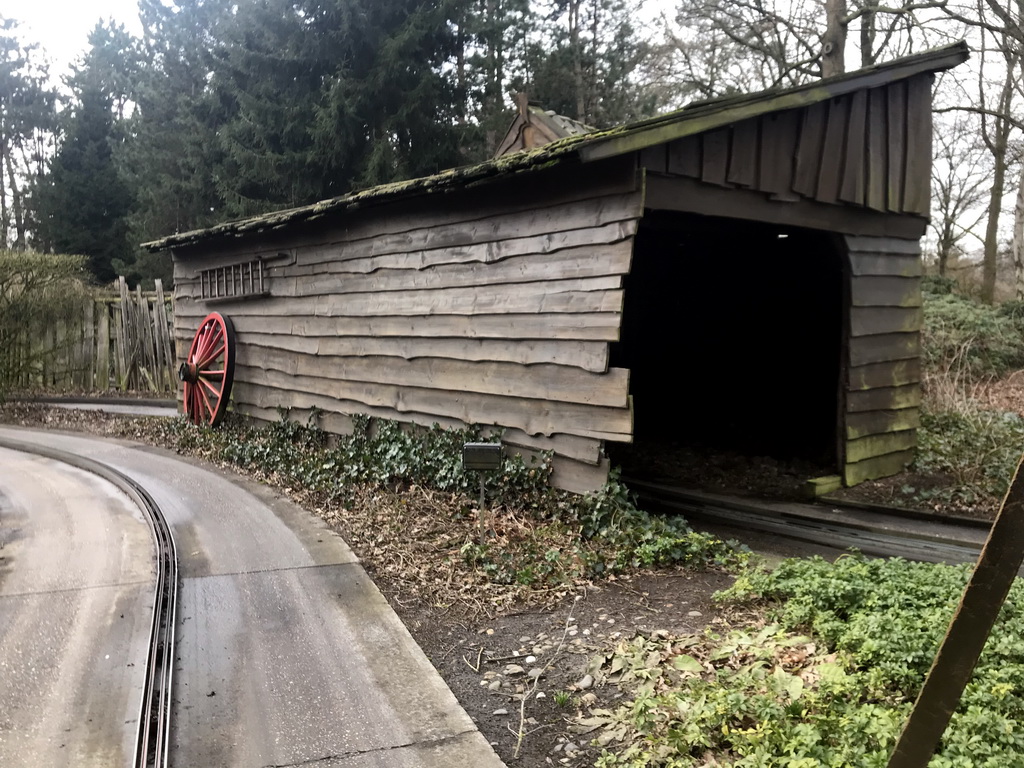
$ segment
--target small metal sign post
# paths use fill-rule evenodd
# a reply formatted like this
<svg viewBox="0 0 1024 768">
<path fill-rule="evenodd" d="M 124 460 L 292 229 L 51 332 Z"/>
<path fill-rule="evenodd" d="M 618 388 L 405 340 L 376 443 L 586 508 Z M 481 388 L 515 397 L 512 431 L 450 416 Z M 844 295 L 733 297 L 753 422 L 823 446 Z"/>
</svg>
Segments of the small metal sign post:
<svg viewBox="0 0 1024 768">
<path fill-rule="evenodd" d="M 1024 476 L 1021 459 L 975 568 L 907 722 L 888 763 L 888 768 L 925 768 L 930 761 L 970 678 L 1009 591 L 1024 560 Z"/>
<path fill-rule="evenodd" d="M 479 505 L 479 543 L 482 547 L 485 542 L 485 525 L 484 521 L 485 499 L 485 472 L 498 470 L 501 466 L 502 456 L 502 443 L 476 443 L 465 443 L 463 447 L 463 469 L 478 471 L 480 478 Z"/>
</svg>

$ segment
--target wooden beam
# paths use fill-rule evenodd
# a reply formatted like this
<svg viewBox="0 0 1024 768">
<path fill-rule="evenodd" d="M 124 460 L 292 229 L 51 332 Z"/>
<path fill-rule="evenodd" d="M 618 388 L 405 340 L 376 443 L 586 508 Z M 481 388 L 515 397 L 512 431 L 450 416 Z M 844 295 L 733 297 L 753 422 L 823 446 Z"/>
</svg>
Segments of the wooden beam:
<svg viewBox="0 0 1024 768">
<path fill-rule="evenodd" d="M 921 307 L 852 307 L 850 311 L 850 335 L 855 336 L 871 335 L 920 331 L 923 323 L 923 313 Z"/>
<path fill-rule="evenodd" d="M 911 430 L 878 435 L 873 435 L 848 441 L 846 447 L 846 461 L 850 464 L 893 453 L 912 450 L 916 445 L 916 430 Z"/>
<path fill-rule="evenodd" d="M 932 76 L 922 75 L 908 82 L 907 99 L 907 140 L 905 150 L 905 158 L 906 164 L 902 206 L 904 211 L 924 216 L 930 215 L 931 192 L 932 140 Z"/>
<path fill-rule="evenodd" d="M 919 358 L 914 358 L 905 360 L 878 362 L 854 367 L 849 369 L 848 387 L 850 391 L 900 386 L 921 381 L 921 367 Z"/>
<path fill-rule="evenodd" d="M 966 687 L 1007 596 L 1024 561 L 1024 476 L 1021 459 L 974 570 L 905 726 L 888 763 L 888 768 L 925 768 L 930 762 Z"/>
<path fill-rule="evenodd" d="M 867 91 L 859 91 L 852 94 L 845 147 L 845 160 L 843 164 L 842 179 L 839 190 L 839 200 L 858 205 L 865 205 L 866 171 L 869 157 L 866 153 L 867 110 Z"/>
<path fill-rule="evenodd" d="M 920 334 L 915 332 L 851 337 L 849 343 L 849 364 L 853 367 L 876 363 L 917 358 L 920 356 Z"/>
<path fill-rule="evenodd" d="M 758 187 L 760 120 L 752 119 L 737 124 L 733 127 L 727 179 L 730 184 L 746 187 Z"/>
<path fill-rule="evenodd" d="M 906 409 L 863 412 L 848 415 L 846 425 L 846 437 L 851 440 L 874 435 L 886 434 L 899 431 L 918 428 L 920 424 L 920 413 L 918 408 L 904 408 Z"/>
<path fill-rule="evenodd" d="M 393 316 L 361 317 L 338 316 L 328 317 L 305 314 L 266 316 L 257 311 L 245 315 L 233 310 L 232 317 L 238 333 L 292 334 L 298 336 L 390 337 L 472 339 L 618 341 L 620 316 L 619 312 L 567 314 L 539 313 L 535 314 L 435 315 L 408 317 Z M 174 317 L 179 340 L 191 342 L 199 322 L 207 311 L 180 302 Z"/>
<path fill-rule="evenodd" d="M 913 216 L 896 216 L 881 214 L 865 209 L 823 204 L 808 200 L 794 202 L 773 200 L 763 193 L 741 189 L 726 189 L 687 178 L 658 175 L 652 172 L 647 175 L 647 208 L 657 210 L 674 210 L 713 216 L 737 218 L 851 234 L 917 240 L 924 234 L 927 223 L 926 219 Z"/>
<path fill-rule="evenodd" d="M 888 157 L 886 91 L 883 87 L 869 90 L 868 109 L 868 119 L 866 139 L 867 166 L 866 205 L 873 210 L 883 212 L 887 210 Z"/>
<path fill-rule="evenodd" d="M 730 151 L 730 128 L 726 127 L 719 130 L 708 132 L 702 136 L 702 155 L 703 159 L 701 177 L 702 181 L 720 186 L 728 186 L 727 179 L 728 162 Z"/>
</svg>

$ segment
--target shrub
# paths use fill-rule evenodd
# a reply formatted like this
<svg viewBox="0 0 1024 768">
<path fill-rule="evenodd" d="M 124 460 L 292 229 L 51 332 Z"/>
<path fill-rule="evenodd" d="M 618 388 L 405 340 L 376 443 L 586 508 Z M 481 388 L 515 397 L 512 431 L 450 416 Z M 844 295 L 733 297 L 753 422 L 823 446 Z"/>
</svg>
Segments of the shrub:
<svg viewBox="0 0 1024 768">
<path fill-rule="evenodd" d="M 922 355 L 925 366 L 934 374 L 956 373 L 970 382 L 1001 375 L 1024 366 L 1024 325 L 1017 307 L 1002 308 L 980 303 L 953 292 L 941 293 L 925 292 L 924 321 L 922 336 Z"/>
<path fill-rule="evenodd" d="M 934 411 L 923 409 L 922 422 L 918 434 L 918 451 L 914 466 L 920 471 L 944 473 L 952 479 L 955 485 L 935 491 L 942 500 L 961 506 L 994 507 L 1005 494 L 1024 447 L 1024 418 L 1015 413 L 987 410 L 968 404 L 956 410 Z"/>
<path fill-rule="evenodd" d="M 46 330 L 67 319 L 72 311 L 81 312 L 81 298 L 85 291 L 83 281 L 85 262 L 83 257 L 0 250 L 0 401 L 10 389 L 27 384 L 32 374 L 41 367 L 45 359 L 59 351 L 54 347 L 46 349 L 38 343 Z"/>
</svg>

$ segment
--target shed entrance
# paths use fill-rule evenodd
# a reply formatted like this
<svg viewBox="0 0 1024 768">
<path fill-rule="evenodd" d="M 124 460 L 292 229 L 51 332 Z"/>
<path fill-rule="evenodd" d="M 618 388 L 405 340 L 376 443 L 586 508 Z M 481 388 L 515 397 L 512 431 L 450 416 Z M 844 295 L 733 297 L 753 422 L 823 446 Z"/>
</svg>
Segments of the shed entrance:
<svg viewBox="0 0 1024 768">
<path fill-rule="evenodd" d="M 625 282 L 625 301 L 621 339 L 612 349 L 612 365 L 631 369 L 635 442 L 641 451 L 648 443 L 675 442 L 779 459 L 804 459 L 834 472 L 839 466 L 837 431 L 840 423 L 840 369 L 843 342 L 844 288 L 842 246 L 827 232 L 740 220 L 649 210 L 641 223 L 635 242 L 631 271 Z"/>
</svg>

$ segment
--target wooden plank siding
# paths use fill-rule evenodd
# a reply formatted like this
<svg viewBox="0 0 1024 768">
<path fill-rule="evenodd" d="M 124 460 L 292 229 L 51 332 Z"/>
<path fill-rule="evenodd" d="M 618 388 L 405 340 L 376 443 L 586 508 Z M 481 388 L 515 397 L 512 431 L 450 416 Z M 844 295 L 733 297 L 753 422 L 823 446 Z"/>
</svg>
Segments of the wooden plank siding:
<svg viewBox="0 0 1024 768">
<path fill-rule="evenodd" d="M 845 237 L 845 244 L 848 250 L 850 314 L 844 385 L 845 394 L 843 436 L 843 478 L 848 485 L 897 473 L 912 460 L 920 418 L 920 387 L 921 269 L 918 242 L 878 237 Z"/>
<path fill-rule="evenodd" d="M 476 424 L 502 430 L 504 443 L 526 453 L 549 450 L 555 453 L 554 483 L 579 491 L 599 486 L 608 472 L 601 448 L 604 440 L 632 441 L 628 370 L 608 367 L 608 344 L 619 337 L 623 298 L 622 279 L 630 270 L 633 240 L 643 208 L 643 178 L 633 157 L 602 162 L 601 176 L 587 189 L 573 170 L 554 170 L 535 180 L 529 197 L 509 204 L 506 190 L 496 186 L 349 214 L 314 233 L 298 227 L 294 237 L 254 238 L 251 246 L 238 241 L 220 252 L 197 248 L 175 250 L 175 339 L 180 357 L 203 316 L 214 308 L 233 319 L 238 346 L 233 393 L 234 408 L 256 419 L 277 420 L 279 408 L 289 409 L 297 419 L 321 410 L 324 428 L 348 432 L 351 414 L 364 414 L 423 426 Z M 215 304 L 202 300 L 199 271 L 264 258 L 268 297 Z"/>
<path fill-rule="evenodd" d="M 930 103 L 933 76 L 928 72 L 909 79 L 845 95 L 806 107 L 759 116 L 703 134 L 685 137 L 669 143 L 667 152 L 644 151 L 641 159 L 650 172 L 695 179 L 716 187 L 757 190 L 777 200 L 804 200 L 833 205 L 853 206 L 890 214 L 907 214 L 924 219 L 929 215 L 931 146 L 931 122 Z"/>
</svg>

